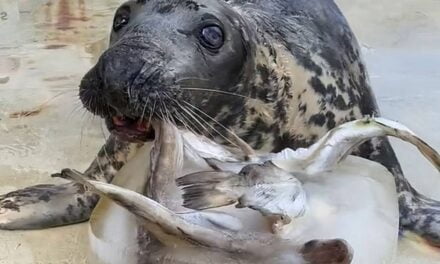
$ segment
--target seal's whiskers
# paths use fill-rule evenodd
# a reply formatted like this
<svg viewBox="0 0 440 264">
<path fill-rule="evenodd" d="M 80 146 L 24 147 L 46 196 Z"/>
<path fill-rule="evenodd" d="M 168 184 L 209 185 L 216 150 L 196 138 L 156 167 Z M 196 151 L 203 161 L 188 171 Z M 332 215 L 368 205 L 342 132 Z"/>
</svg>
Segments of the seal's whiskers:
<svg viewBox="0 0 440 264">
<path fill-rule="evenodd" d="M 201 121 L 204 121 L 199 119 L 201 118 L 198 118 L 187 108 L 180 104 L 178 106 L 185 112 L 188 117 L 189 118 L 195 121 L 200 128 L 204 130 L 207 134 L 208 133 L 211 138 L 213 138 L 214 137 L 210 131 Z M 201 133 L 204 134 L 206 133 Z"/>
<path fill-rule="evenodd" d="M 199 91 L 204 92 L 209 92 L 222 94 L 227 95 L 235 96 L 247 99 L 256 99 L 247 96 L 235 93 L 229 92 L 213 89 L 198 88 L 188 87 L 180 87 L 181 90 Z M 178 87 L 177 89 L 179 89 Z"/>
<path fill-rule="evenodd" d="M 221 137 L 233 146 L 234 146 L 238 147 L 236 143 L 232 141 L 226 136 L 220 132 L 212 125 L 207 122 L 198 114 L 195 111 L 188 108 L 186 109 L 190 111 L 200 119 L 206 123 L 209 127 Z M 199 111 L 199 112 L 203 114 L 210 119 L 211 119 L 221 126 L 226 130 L 229 130 L 223 126 L 217 121 L 215 120 L 203 111 L 196 107 L 190 103 L 184 100 L 182 100 L 183 102 L 192 108 Z"/>
<path fill-rule="evenodd" d="M 216 131 L 221 136 L 224 138 L 226 137 L 227 139 L 228 142 L 232 142 L 231 144 L 234 146 L 240 147 L 246 145 L 244 144 L 245 142 L 240 138 L 231 130 L 222 125 L 222 124 L 210 116 L 205 112 L 199 108 L 193 105 L 186 101 L 183 102 L 187 104 L 195 110 L 202 114 L 208 118 L 213 122 L 218 125 L 232 136 L 233 140 L 234 141 L 232 141 L 226 136 L 223 136 L 220 132 Z M 245 148 L 250 151 L 245 151 L 246 153 L 250 153 L 254 152 L 249 150 L 252 148 L 246 144 L 247 145 Z"/>
</svg>

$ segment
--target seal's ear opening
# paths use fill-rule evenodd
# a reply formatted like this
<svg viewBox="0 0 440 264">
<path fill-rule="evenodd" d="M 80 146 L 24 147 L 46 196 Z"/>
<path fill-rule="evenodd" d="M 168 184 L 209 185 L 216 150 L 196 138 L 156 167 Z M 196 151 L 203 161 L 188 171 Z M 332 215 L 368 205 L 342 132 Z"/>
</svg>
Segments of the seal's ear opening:
<svg viewBox="0 0 440 264">
<path fill-rule="evenodd" d="M 314 264 L 348 264 L 352 262 L 353 257 L 352 250 L 348 243 L 344 240 L 340 239 L 334 239 L 332 240 L 313 240 L 306 243 L 300 251 L 307 263 Z"/>
</svg>

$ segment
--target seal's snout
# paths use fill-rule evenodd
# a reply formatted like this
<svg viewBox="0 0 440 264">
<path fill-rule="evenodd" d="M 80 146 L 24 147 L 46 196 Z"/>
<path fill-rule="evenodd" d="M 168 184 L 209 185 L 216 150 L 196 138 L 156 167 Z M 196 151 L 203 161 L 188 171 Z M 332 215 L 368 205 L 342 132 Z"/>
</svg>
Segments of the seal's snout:
<svg viewBox="0 0 440 264">
<path fill-rule="evenodd" d="M 98 62 L 84 77 L 80 86 L 80 97 L 85 107 L 93 113 L 105 118 L 109 129 L 138 133 L 140 128 L 149 126 L 136 126 L 139 121 L 142 125 L 144 120 L 161 119 L 207 133 L 216 124 L 220 126 L 216 115 L 220 108 L 232 114 L 235 119 L 225 115 L 221 117 L 227 122 L 237 119 L 237 115 L 242 107 L 246 92 L 237 90 L 247 88 L 248 79 L 242 77 L 244 73 L 249 71 L 251 65 L 246 58 L 250 47 L 243 37 L 243 27 L 238 19 L 231 19 L 236 14 L 217 1 L 207 1 L 205 5 L 195 8 L 183 1 L 129 1 L 121 6 L 116 12 L 109 47 L 101 56 Z"/>
<path fill-rule="evenodd" d="M 82 80 L 80 87 L 80 97 L 85 107 L 90 111 L 105 118 L 109 129 L 119 135 L 131 141 L 146 140 L 154 138 L 154 134 L 149 123 L 152 118 L 162 118 L 154 108 L 162 107 L 165 103 L 169 105 L 177 90 L 174 85 L 175 79 L 172 73 L 168 72 L 164 65 L 165 59 L 161 54 L 159 49 L 148 48 L 130 47 L 125 43 L 112 46 L 103 53 L 96 66 L 89 71 Z"/>
</svg>

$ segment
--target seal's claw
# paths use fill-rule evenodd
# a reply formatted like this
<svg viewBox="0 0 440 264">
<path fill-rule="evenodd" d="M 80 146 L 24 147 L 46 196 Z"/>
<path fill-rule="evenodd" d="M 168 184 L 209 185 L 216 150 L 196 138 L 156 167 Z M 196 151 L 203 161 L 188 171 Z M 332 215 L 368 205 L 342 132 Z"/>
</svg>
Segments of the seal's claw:
<svg viewBox="0 0 440 264">
<path fill-rule="evenodd" d="M 55 173 L 51 175 L 51 177 L 56 178 L 61 178 L 69 180 L 71 180 L 71 175 L 75 173 L 81 174 L 81 175 L 83 174 L 75 170 L 73 170 L 69 168 L 64 168 L 66 169 L 62 169 L 60 173 Z"/>
</svg>

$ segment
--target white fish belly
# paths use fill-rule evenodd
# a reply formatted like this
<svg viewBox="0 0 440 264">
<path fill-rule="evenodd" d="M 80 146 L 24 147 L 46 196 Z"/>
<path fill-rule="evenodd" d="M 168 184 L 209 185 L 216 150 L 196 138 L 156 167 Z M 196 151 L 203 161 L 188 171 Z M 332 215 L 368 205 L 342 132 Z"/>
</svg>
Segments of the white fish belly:
<svg viewBox="0 0 440 264">
<path fill-rule="evenodd" d="M 396 253 L 398 238 L 399 211 L 393 176 L 381 165 L 367 160 L 355 157 L 350 157 L 333 172 L 320 175 L 315 179 L 304 183 L 308 198 L 308 210 L 304 217 L 296 219 L 289 229 L 287 236 L 305 242 L 314 239 L 326 239 L 341 238 L 347 240 L 352 247 L 354 252 L 353 264 L 391 263 Z"/>
</svg>

